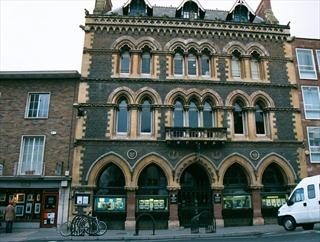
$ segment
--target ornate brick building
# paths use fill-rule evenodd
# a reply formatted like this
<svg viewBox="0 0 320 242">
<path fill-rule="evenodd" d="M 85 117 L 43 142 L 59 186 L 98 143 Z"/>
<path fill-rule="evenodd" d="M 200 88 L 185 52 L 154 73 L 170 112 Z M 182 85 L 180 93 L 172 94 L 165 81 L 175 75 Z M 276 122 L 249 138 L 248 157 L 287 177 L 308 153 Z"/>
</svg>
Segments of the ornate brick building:
<svg viewBox="0 0 320 242">
<path fill-rule="evenodd" d="M 113 10 L 111 0 L 96 0 L 94 13 L 86 13 L 86 21 L 84 26 L 85 40 L 83 52 L 82 76 L 77 105 L 79 113 L 76 126 L 72 187 L 71 214 L 84 207 L 85 211 L 92 210 L 98 217 L 107 221 L 109 228 L 133 228 L 138 217 L 142 227 L 149 217 L 142 214 L 147 213 L 155 218 L 157 228 L 189 227 L 192 217 L 199 214 L 201 222 L 206 223 L 214 218 L 219 226 L 252 225 L 275 222 L 277 208 L 285 201 L 289 191 L 299 178 L 301 171 L 300 162 L 304 157 L 303 141 L 297 84 L 294 69 L 289 26 L 279 24 L 272 12 L 270 0 L 262 0 L 255 13 L 244 0 L 237 0 L 229 11 L 207 9 L 196 0 L 181 0 L 179 5 L 172 7 L 153 6 L 146 0 L 128 0 L 121 8 Z"/>
<path fill-rule="evenodd" d="M 67 219 L 71 179 L 69 174 L 71 170 L 73 154 L 72 150 L 73 140 L 74 120 L 76 116 L 73 106 L 79 85 L 80 75 L 77 71 L 9 71 L 0 73 L 0 220 L 2 220 L 3 211 L 9 201 L 15 202 L 17 226 L 28 227 L 54 227 Z"/>
</svg>

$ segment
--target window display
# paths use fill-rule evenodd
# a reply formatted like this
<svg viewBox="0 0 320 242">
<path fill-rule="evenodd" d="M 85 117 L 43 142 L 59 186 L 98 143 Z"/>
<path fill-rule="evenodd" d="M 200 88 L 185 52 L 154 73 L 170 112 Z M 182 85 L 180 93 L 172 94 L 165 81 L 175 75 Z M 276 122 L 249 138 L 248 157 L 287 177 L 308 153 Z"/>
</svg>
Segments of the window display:
<svg viewBox="0 0 320 242">
<path fill-rule="evenodd" d="M 224 205 L 224 209 L 235 209 L 252 208 L 251 197 L 250 195 L 235 195 L 237 196 L 232 195 L 227 196 L 229 195 L 223 197 Z"/>
<path fill-rule="evenodd" d="M 288 195 L 267 195 L 262 197 L 262 207 L 265 208 L 276 208 L 281 207 L 285 202 L 286 204 L 287 196 Z"/>
<path fill-rule="evenodd" d="M 137 201 L 137 209 L 139 212 L 144 211 L 167 211 L 168 209 L 167 202 L 167 198 L 138 198 Z"/>
<path fill-rule="evenodd" d="M 95 200 L 95 211 L 100 212 L 104 211 L 115 212 L 124 212 L 126 207 L 126 199 L 123 197 L 96 197 Z"/>
</svg>

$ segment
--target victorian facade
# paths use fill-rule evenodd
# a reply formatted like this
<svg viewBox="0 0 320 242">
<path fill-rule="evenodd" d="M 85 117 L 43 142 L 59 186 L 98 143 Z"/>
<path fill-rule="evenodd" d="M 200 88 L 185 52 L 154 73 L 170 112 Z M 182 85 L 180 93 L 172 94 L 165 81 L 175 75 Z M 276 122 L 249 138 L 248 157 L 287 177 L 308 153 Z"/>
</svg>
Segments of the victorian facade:
<svg viewBox="0 0 320 242">
<path fill-rule="evenodd" d="M 76 71 L 11 71 L 9 72 L 0 72 L 0 205 L 0 218 L 8 203 L 12 201 L 15 205 L 16 213 L 16 220 L 22 227 L 54 227 L 67 219 L 71 179 L 70 175 L 72 158 L 73 136 L 75 112 L 73 105 L 79 85 L 80 74 Z"/>
<path fill-rule="evenodd" d="M 70 204 L 70 216 L 82 209 L 92 212 L 108 223 L 109 228 L 134 228 L 136 220 L 140 217 L 142 226 L 145 212 L 155 218 L 157 228 L 189 227 L 193 217 L 199 214 L 201 219 L 210 221 L 214 218 L 219 226 L 254 225 L 275 222 L 278 207 L 284 203 L 291 188 L 303 174 L 300 165 L 305 156 L 304 151 L 297 83 L 294 68 L 289 26 L 279 24 L 272 12 L 270 0 L 262 0 L 256 11 L 252 10 L 244 0 L 238 0 L 229 11 L 208 10 L 196 0 L 185 0 L 175 7 L 152 6 L 148 1 L 131 0 L 113 11 L 111 0 L 97 0 L 92 14 L 87 12 L 85 25 L 81 26 L 85 34 L 83 60 L 77 105 L 78 113 L 75 140 L 72 187 L 73 198 Z"/>
</svg>

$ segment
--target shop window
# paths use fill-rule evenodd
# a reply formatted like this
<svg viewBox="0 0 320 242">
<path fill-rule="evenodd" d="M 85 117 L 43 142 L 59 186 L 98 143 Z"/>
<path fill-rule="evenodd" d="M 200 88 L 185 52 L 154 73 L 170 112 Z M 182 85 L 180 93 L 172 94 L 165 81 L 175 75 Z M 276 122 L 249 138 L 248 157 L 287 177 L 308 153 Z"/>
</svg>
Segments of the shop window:
<svg viewBox="0 0 320 242">
<path fill-rule="evenodd" d="M 151 103 L 149 100 L 145 100 L 142 104 L 140 112 L 140 132 L 143 134 L 150 134 L 151 132 L 152 114 L 151 107 Z"/>
<path fill-rule="evenodd" d="M 27 106 L 26 115 L 27 118 L 48 118 L 49 106 L 50 93 L 29 93 Z"/>
<path fill-rule="evenodd" d="M 241 78 L 241 67 L 240 52 L 237 51 L 237 50 L 232 53 L 231 66 L 231 70 L 232 78 L 237 80 Z"/>
<path fill-rule="evenodd" d="M 45 139 L 44 136 L 23 136 L 22 141 L 18 171 L 18 175 L 41 175 L 42 173 L 43 165 L 44 147 L 44 143 Z"/>
<path fill-rule="evenodd" d="M 117 125 L 116 129 L 118 134 L 125 133 L 129 132 L 128 131 L 128 125 L 129 119 L 128 106 L 127 101 L 124 99 L 123 99 L 119 102 L 118 106 L 117 115 Z"/>
<path fill-rule="evenodd" d="M 319 87 L 315 86 L 303 86 L 302 89 L 303 100 L 305 116 L 306 119 L 320 119 L 320 102 Z"/>
<path fill-rule="evenodd" d="M 263 104 L 259 102 L 258 102 L 255 107 L 255 120 L 256 134 L 259 135 L 264 135 L 265 133 L 265 114 L 263 110 Z"/>
<path fill-rule="evenodd" d="M 174 127 L 183 127 L 184 125 L 184 116 L 183 105 L 181 101 L 176 101 L 175 103 L 173 115 L 173 123 Z"/>
<path fill-rule="evenodd" d="M 310 156 L 310 162 L 313 163 L 320 163 L 320 127 L 307 127 L 308 137 L 309 146 Z"/>
<path fill-rule="evenodd" d="M 317 79 L 317 75 L 316 72 L 314 59 L 312 50 L 310 49 L 303 49 L 297 48 L 296 51 L 297 57 L 298 67 L 300 78 L 301 79 Z"/>
<path fill-rule="evenodd" d="M 234 133 L 237 134 L 244 134 L 244 127 L 245 117 L 245 113 L 243 109 L 244 104 L 240 101 L 238 101 L 234 103 L 233 117 L 234 125 Z"/>
</svg>

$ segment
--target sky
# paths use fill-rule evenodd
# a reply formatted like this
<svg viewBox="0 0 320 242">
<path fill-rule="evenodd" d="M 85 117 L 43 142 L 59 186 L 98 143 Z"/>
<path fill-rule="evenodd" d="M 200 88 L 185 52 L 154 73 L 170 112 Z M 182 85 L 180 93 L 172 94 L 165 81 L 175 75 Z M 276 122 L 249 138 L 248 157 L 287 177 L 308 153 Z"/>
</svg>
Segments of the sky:
<svg viewBox="0 0 320 242">
<path fill-rule="evenodd" d="M 82 53 L 84 38 L 84 32 L 80 29 L 79 25 L 84 25 L 85 21 L 85 9 L 92 13 L 94 6 L 95 0 L 0 0 L 0 71 L 27 71 L 50 70 L 74 70 L 81 71 Z M 290 32 L 292 36 L 315 39 L 320 39 L 320 0 L 270 0 L 274 14 L 281 24 L 286 25 L 289 21 L 291 29 Z M 237 0 L 198 0 L 204 9 L 216 9 L 229 11 Z M 150 5 L 178 7 L 183 0 L 149 0 Z M 261 0 L 245 0 L 254 12 Z M 112 0 L 113 5 L 113 9 L 123 6 L 128 0 Z"/>
</svg>

